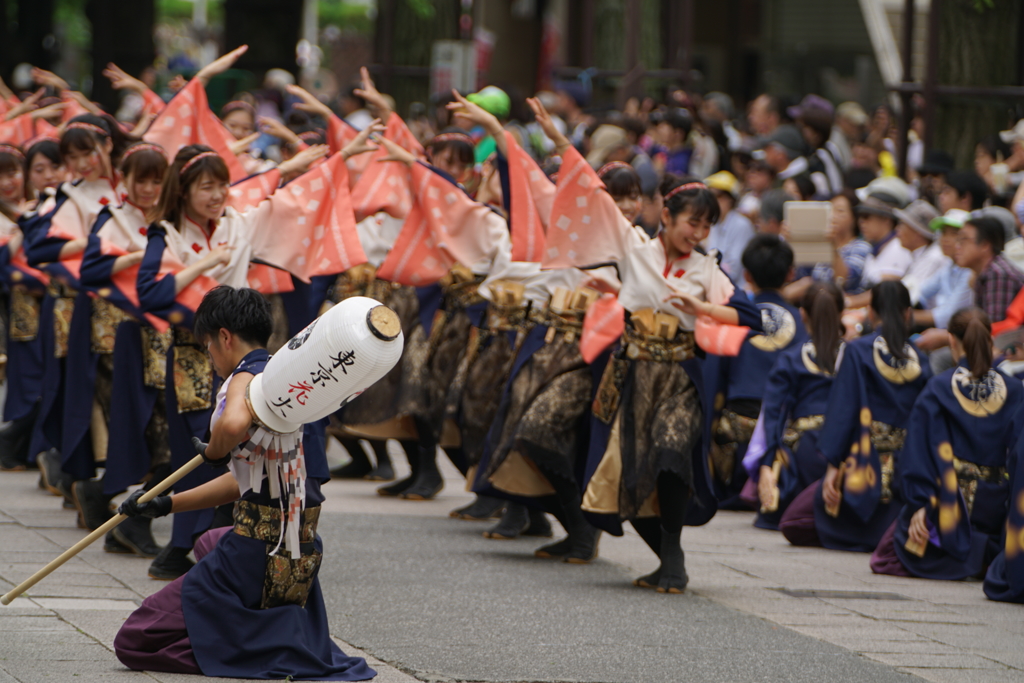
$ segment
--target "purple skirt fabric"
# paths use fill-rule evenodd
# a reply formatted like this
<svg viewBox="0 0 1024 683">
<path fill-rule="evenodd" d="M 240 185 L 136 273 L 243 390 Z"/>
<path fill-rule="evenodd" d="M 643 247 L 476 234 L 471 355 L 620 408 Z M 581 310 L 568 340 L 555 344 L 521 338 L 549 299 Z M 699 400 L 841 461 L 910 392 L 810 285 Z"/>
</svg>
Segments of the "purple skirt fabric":
<svg viewBox="0 0 1024 683">
<path fill-rule="evenodd" d="M 187 631 L 181 601 L 183 575 L 144 600 L 140 608 L 130 615 L 119 631 L 114 642 L 115 653 L 119 660 L 130 669 L 203 675 L 194 656 Z M 231 531 L 233 527 L 223 527 L 206 532 L 196 543 L 194 550 L 195 557 L 198 561 L 215 547 L 223 535 Z"/>
<path fill-rule="evenodd" d="M 822 545 L 816 530 L 814 511 L 814 499 L 816 495 L 820 495 L 819 483 L 815 482 L 798 495 L 785 511 L 779 523 L 779 529 L 791 544 L 799 546 L 813 546 L 818 547 Z"/>
<path fill-rule="evenodd" d="M 894 536 L 898 522 L 897 519 L 886 531 L 870 559 L 870 565 L 872 573 L 904 577 L 911 577 L 912 575 L 902 563 L 896 551 Z"/>
</svg>

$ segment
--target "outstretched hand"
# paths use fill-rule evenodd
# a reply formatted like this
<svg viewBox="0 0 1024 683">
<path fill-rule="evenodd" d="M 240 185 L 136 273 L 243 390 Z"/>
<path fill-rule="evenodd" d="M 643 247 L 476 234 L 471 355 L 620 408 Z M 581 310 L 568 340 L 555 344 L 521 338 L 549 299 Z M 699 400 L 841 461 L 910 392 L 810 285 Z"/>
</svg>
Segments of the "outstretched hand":
<svg viewBox="0 0 1024 683">
<path fill-rule="evenodd" d="M 19 116 L 37 108 L 37 102 L 45 92 L 45 89 L 41 88 L 27 97 L 21 102 L 7 111 L 5 115 L 5 120 L 12 120 Z"/>
<path fill-rule="evenodd" d="M 455 101 L 449 103 L 445 106 L 455 117 L 483 127 L 489 133 L 497 138 L 503 130 L 499 120 L 480 106 L 470 101 L 453 89 L 452 93 Z"/>
<path fill-rule="evenodd" d="M 327 155 L 330 148 L 326 145 L 313 145 L 297 153 L 291 158 L 286 161 L 281 162 L 278 166 L 279 172 L 284 176 L 301 174 L 308 170 L 311 164 Z"/>
<path fill-rule="evenodd" d="M 380 147 L 370 142 L 370 138 L 383 132 L 385 128 L 380 119 L 374 119 L 368 126 L 358 133 L 358 135 L 343 148 L 341 152 L 346 160 L 352 157 L 363 153 L 375 151 Z"/>
<path fill-rule="evenodd" d="M 555 144 L 556 151 L 560 154 L 564 153 L 571 145 L 569 139 L 557 128 L 543 104 L 536 98 L 527 98 L 527 102 L 534 114 L 537 122 L 544 132 L 547 137 Z"/>
<path fill-rule="evenodd" d="M 33 80 L 39 85 L 51 87 L 59 91 L 70 90 L 69 85 L 65 80 L 54 73 L 37 67 L 33 67 L 31 73 Z"/>
<path fill-rule="evenodd" d="M 209 80 L 218 75 L 231 68 L 234 64 L 248 49 L 248 45 L 243 45 L 223 55 L 200 70 L 195 76 L 204 86 L 208 84 Z"/>
<path fill-rule="evenodd" d="M 416 157 L 410 152 L 391 140 L 382 137 L 378 139 L 380 143 L 385 149 L 388 155 L 378 160 L 382 162 L 401 162 L 411 167 L 416 161 Z"/>
<path fill-rule="evenodd" d="M 381 121 L 387 121 L 392 111 L 388 101 L 377 89 L 367 69 L 364 65 L 360 70 L 361 80 L 361 88 L 354 90 L 355 94 L 362 98 L 376 110 L 377 116 Z"/>
<path fill-rule="evenodd" d="M 141 94 L 149 88 L 140 80 L 131 76 L 111 61 L 103 71 L 103 75 L 110 80 L 112 87 L 116 90 L 130 90 Z"/>
<path fill-rule="evenodd" d="M 321 117 L 326 121 L 329 120 L 333 113 L 329 107 L 306 90 L 296 85 L 287 85 L 285 91 L 294 96 L 299 97 L 302 101 L 294 105 L 296 109 Z"/>
<path fill-rule="evenodd" d="M 274 118 L 268 117 L 258 117 L 258 123 L 261 131 L 277 138 L 284 142 L 296 147 L 301 141 L 297 134 L 289 128 L 282 122 Z"/>
<path fill-rule="evenodd" d="M 230 143 L 230 151 L 237 156 L 246 152 L 250 146 L 260 137 L 261 133 L 257 131 L 245 137 L 236 140 Z"/>
</svg>

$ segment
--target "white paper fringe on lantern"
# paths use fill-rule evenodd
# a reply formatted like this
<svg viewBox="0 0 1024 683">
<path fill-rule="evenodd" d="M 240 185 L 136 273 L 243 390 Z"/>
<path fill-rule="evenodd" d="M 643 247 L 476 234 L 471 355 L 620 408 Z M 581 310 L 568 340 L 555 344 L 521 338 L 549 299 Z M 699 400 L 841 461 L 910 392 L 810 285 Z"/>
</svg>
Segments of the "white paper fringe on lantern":
<svg viewBox="0 0 1024 683">
<path fill-rule="evenodd" d="M 256 423 L 232 463 L 236 473 L 244 461 L 249 467 L 249 488 L 259 488 L 266 473 L 271 498 L 280 498 L 282 506 L 282 530 L 275 553 L 283 542 L 293 558 L 300 557 L 299 534 L 305 501 L 305 468 L 301 426 L 319 420 L 335 412 L 382 378 L 400 359 L 404 341 L 398 316 L 391 310 L 368 297 L 352 297 L 334 306 L 292 339 L 269 360 L 263 372 L 255 376 L 247 387 L 246 398 Z"/>
</svg>

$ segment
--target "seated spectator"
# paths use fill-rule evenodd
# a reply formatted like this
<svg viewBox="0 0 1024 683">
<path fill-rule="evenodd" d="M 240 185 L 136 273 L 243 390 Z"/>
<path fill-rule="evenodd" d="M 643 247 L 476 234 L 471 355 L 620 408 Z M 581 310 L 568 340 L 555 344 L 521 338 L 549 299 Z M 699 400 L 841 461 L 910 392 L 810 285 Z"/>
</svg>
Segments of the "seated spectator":
<svg viewBox="0 0 1024 683">
<path fill-rule="evenodd" d="M 905 207 L 908 202 L 908 188 L 904 182 L 896 178 L 883 178 L 873 182 L 858 192 L 861 202 L 855 209 L 863 238 L 872 245 L 872 253 L 867 257 L 862 276 L 862 286 L 870 287 L 884 280 L 902 279 L 913 261 L 909 251 L 903 247 L 896 235 L 897 220 L 894 211 Z"/>
<path fill-rule="evenodd" d="M 952 155 L 943 150 L 932 149 L 924 155 L 923 164 L 917 169 L 919 181 L 919 191 L 920 197 L 935 206 L 940 206 L 938 198 L 945 184 L 946 176 L 955 169 L 955 163 Z"/>
<path fill-rule="evenodd" d="M 920 290 L 923 284 L 949 262 L 949 257 L 945 256 L 937 239 L 937 233 L 931 229 L 930 223 L 940 216 L 932 205 L 923 200 L 917 200 L 904 209 L 897 209 L 894 213 L 900 222 L 897 227 L 897 235 L 903 247 L 910 252 L 912 260 L 902 281 L 910 293 L 912 302 L 916 304 L 920 297 Z"/>
<path fill-rule="evenodd" d="M 807 145 L 811 152 L 808 158 L 810 169 L 810 180 L 814 183 L 816 197 L 824 200 L 843 190 L 843 168 L 842 155 L 839 149 L 830 139 L 833 134 L 835 111 L 831 102 L 817 95 L 812 94 L 805 96 L 799 105 L 788 109 L 788 113 L 797 123 Z"/>
<path fill-rule="evenodd" d="M 782 187 L 783 190 L 797 198 L 798 201 L 811 201 L 815 199 L 817 191 L 809 173 L 802 173 L 784 180 Z"/>
<path fill-rule="evenodd" d="M 805 143 L 799 131 L 794 125 L 781 125 L 765 140 L 762 148 L 765 161 L 775 172 L 779 185 L 788 178 L 810 171 L 808 161 L 804 156 Z"/>
<path fill-rule="evenodd" d="M 656 168 L 662 173 L 670 173 L 678 175 L 686 175 L 689 171 L 690 160 L 694 150 L 687 143 L 692 127 L 692 118 L 687 110 L 680 108 L 672 108 L 662 114 L 657 123 L 656 130 L 660 148 L 653 156 Z"/>
<path fill-rule="evenodd" d="M 716 196 L 721 210 L 719 222 L 712 226 L 708 240 L 708 247 L 719 251 L 722 255 L 721 268 L 738 287 L 743 283 L 742 255 L 748 243 L 755 233 L 754 225 L 748 218 L 736 210 L 740 188 L 738 180 L 728 171 L 721 171 L 706 178 L 705 183 Z"/>
<path fill-rule="evenodd" d="M 762 160 L 752 159 L 741 179 L 744 186 L 744 192 L 737 207 L 738 211 L 749 218 L 752 222 L 756 222 L 760 209 L 761 197 L 772 188 L 775 183 L 775 171 Z M 740 155 L 733 154 L 734 158 Z"/>
<path fill-rule="evenodd" d="M 762 197 L 756 225 L 758 233 L 764 233 L 778 235 L 783 235 L 784 204 L 788 201 L 795 201 L 794 197 L 781 190 L 771 190 Z"/>
<path fill-rule="evenodd" d="M 1005 319 L 1011 303 L 1024 285 L 1024 275 L 1012 265 L 1002 254 L 1005 237 L 1004 229 L 997 219 L 989 217 L 972 217 L 964 223 L 957 239 L 955 261 L 961 267 L 969 269 L 975 274 L 974 289 L 975 305 L 984 310 L 993 324 Z"/>
<path fill-rule="evenodd" d="M 954 208 L 969 211 L 981 209 L 984 205 L 989 193 L 988 188 L 983 179 L 976 173 L 972 171 L 951 171 L 947 175 L 938 198 L 938 207 L 944 213 Z"/>
<path fill-rule="evenodd" d="M 923 308 L 913 310 L 913 326 L 928 328 L 923 331 L 916 342 L 921 349 L 931 354 L 932 369 L 941 372 L 954 364 L 949 354 L 931 353 L 948 346 L 948 334 L 946 330 L 950 317 L 957 311 L 973 305 L 972 272 L 957 265 L 953 259 L 955 255 L 957 236 L 969 214 L 959 210 L 953 210 L 931 221 L 930 227 L 938 233 L 938 243 L 944 255 L 949 258 L 947 263 L 921 286 L 916 300 L 912 299 L 912 303 Z"/>
</svg>

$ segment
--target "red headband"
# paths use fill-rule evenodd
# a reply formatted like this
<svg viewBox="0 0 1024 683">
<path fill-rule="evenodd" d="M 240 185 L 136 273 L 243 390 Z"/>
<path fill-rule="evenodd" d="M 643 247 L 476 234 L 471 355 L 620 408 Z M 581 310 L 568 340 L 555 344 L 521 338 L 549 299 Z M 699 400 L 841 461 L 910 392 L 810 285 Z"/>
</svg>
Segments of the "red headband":
<svg viewBox="0 0 1024 683">
<path fill-rule="evenodd" d="M 320 132 L 314 131 L 307 131 L 298 135 L 299 139 L 305 142 L 315 141 L 323 138 Z"/>
<path fill-rule="evenodd" d="M 24 162 L 25 157 L 21 150 L 14 146 L 7 144 L 0 144 L 0 153 L 5 153 L 14 156 L 20 160 Z"/>
<path fill-rule="evenodd" d="M 240 100 L 236 100 L 225 104 L 221 111 L 222 117 L 226 117 L 230 113 L 239 109 L 243 109 L 255 117 L 256 111 L 254 107 L 248 103 Z"/>
<path fill-rule="evenodd" d="M 700 182 L 693 182 L 689 183 L 686 183 L 675 188 L 664 196 L 663 201 L 667 201 L 672 197 L 677 194 L 684 191 L 701 189 L 706 190 L 708 189 L 704 183 Z"/>
<path fill-rule="evenodd" d="M 43 142 L 51 142 L 59 144 L 60 139 L 56 137 L 47 135 L 42 135 L 29 139 L 25 144 L 25 149 L 29 150 L 36 145 Z"/>
<path fill-rule="evenodd" d="M 459 141 L 467 143 L 471 146 L 476 146 L 473 140 L 469 135 L 462 133 L 451 132 L 439 134 L 430 140 L 430 147 L 437 143 L 452 141 Z"/>
<path fill-rule="evenodd" d="M 104 137 L 110 137 L 110 134 L 100 126 L 86 122 L 80 121 L 78 122 L 72 122 L 66 126 L 65 130 L 79 129 L 88 131 Z"/>
<path fill-rule="evenodd" d="M 140 151 L 153 151 L 159 153 L 162 157 L 164 154 L 164 149 L 158 145 L 150 143 L 141 143 L 129 147 L 123 154 L 121 160 L 122 167 L 127 159 L 133 154 Z"/>
<path fill-rule="evenodd" d="M 600 168 L 597 174 L 599 177 L 603 178 L 606 173 L 619 168 L 628 169 L 632 170 L 632 166 L 620 161 L 616 161 L 607 163 Z"/>
<path fill-rule="evenodd" d="M 185 172 L 194 164 L 198 161 L 204 158 L 215 157 L 219 157 L 218 153 L 211 151 L 202 152 L 192 157 L 189 161 L 185 163 L 179 173 L 179 177 L 184 175 Z"/>
</svg>

